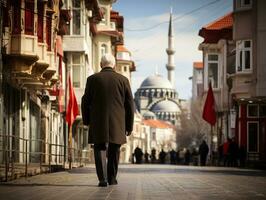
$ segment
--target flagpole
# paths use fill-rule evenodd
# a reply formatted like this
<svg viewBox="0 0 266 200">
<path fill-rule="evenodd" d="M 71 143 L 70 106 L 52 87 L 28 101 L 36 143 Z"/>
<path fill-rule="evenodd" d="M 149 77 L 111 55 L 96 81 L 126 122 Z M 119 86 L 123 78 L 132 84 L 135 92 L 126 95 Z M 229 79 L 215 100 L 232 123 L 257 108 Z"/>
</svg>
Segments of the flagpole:
<svg viewBox="0 0 266 200">
<path fill-rule="evenodd" d="M 69 144 L 69 169 L 72 169 L 72 126 L 69 126 L 69 142 L 68 140 Z"/>
<path fill-rule="evenodd" d="M 211 124 L 211 137 L 210 148 L 210 152 L 211 164 L 213 164 L 213 127 Z"/>
</svg>

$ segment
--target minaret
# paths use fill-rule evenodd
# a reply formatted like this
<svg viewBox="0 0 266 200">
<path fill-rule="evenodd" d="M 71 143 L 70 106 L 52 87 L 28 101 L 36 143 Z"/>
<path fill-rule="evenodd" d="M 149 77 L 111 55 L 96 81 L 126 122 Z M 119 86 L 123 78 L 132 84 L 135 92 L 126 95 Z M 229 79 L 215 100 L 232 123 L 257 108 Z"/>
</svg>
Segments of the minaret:
<svg viewBox="0 0 266 200">
<path fill-rule="evenodd" d="M 169 24 L 168 39 L 168 49 L 167 47 L 166 51 L 168 55 L 168 64 L 167 62 L 166 66 L 168 73 L 168 79 L 171 83 L 174 89 L 175 87 L 175 75 L 174 68 L 175 70 L 174 59 L 174 52 L 175 54 L 174 45 L 174 38 L 173 31 L 172 14 L 172 8 L 171 8 Z"/>
</svg>

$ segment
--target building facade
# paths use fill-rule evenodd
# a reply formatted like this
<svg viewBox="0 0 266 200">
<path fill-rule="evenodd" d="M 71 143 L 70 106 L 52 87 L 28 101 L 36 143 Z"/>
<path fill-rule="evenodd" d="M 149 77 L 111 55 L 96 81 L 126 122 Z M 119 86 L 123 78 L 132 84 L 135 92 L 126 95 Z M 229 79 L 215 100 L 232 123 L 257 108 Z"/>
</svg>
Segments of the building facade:
<svg viewBox="0 0 266 200">
<path fill-rule="evenodd" d="M 261 0 L 254 0 L 246 1 L 234 0 L 234 9 L 233 14 L 234 18 L 233 31 L 233 38 L 236 44 L 235 63 L 235 73 L 232 74 L 232 88 L 231 93 L 233 102 L 232 103 L 232 108 L 236 114 L 236 119 L 235 134 L 240 147 L 246 148 L 247 154 L 247 160 L 254 163 L 266 160 L 266 139 L 265 141 L 266 133 L 265 129 L 266 111 L 266 88 L 265 69 L 266 58 L 264 55 L 266 48 L 265 42 L 266 34 L 266 25 L 265 21 L 266 15 L 265 11 L 266 7 L 266 2 Z"/>
<path fill-rule="evenodd" d="M 203 88 L 204 96 L 203 101 L 205 99 L 208 89 L 209 82 L 212 86 L 215 99 L 215 109 L 217 113 L 217 122 L 213 130 L 213 137 L 209 135 L 208 139 L 211 144 L 213 142 L 218 145 L 223 141 L 229 136 L 231 136 L 231 130 L 229 126 L 230 102 L 230 89 L 227 82 L 228 75 L 232 67 L 232 63 L 229 57 L 234 48 L 234 44 L 232 40 L 233 17 L 231 12 L 205 26 L 199 31 L 199 35 L 204 38 L 204 41 L 199 45 L 199 49 L 203 52 Z"/>
</svg>

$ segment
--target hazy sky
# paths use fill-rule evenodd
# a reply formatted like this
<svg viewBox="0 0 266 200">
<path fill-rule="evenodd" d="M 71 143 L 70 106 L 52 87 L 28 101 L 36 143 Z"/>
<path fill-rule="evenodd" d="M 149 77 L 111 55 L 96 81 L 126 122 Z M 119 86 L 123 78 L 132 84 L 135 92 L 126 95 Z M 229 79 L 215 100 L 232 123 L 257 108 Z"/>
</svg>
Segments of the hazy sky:
<svg viewBox="0 0 266 200">
<path fill-rule="evenodd" d="M 118 0 L 113 5 L 113 9 L 119 12 L 124 16 L 124 34 L 125 46 L 132 53 L 132 57 L 136 65 L 136 72 L 132 72 L 132 89 L 134 93 L 145 78 L 155 73 L 157 67 L 160 75 L 167 77 L 167 71 L 165 67 L 167 60 L 167 55 L 165 50 L 167 46 L 167 42 L 168 26 L 170 7 L 173 7 L 173 18 L 177 19 L 173 22 L 175 38 L 175 66 L 176 88 L 180 98 L 187 99 L 191 97 L 191 82 L 188 78 L 192 75 L 192 62 L 202 60 L 202 53 L 198 49 L 199 44 L 203 39 L 197 35 L 201 27 L 232 11 L 232 0 L 146 0 Z M 184 16 L 187 13 L 201 7 L 203 8 Z M 144 29 L 150 29 L 147 31 L 140 31 Z M 213 4 L 207 6 L 211 1 Z M 151 27 L 156 27 L 151 29 Z"/>
</svg>

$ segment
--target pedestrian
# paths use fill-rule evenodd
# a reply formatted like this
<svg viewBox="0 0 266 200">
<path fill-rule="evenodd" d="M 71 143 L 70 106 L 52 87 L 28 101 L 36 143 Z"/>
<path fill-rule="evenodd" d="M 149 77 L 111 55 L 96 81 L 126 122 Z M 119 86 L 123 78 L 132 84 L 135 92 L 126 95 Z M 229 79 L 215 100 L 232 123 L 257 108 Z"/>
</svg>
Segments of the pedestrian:
<svg viewBox="0 0 266 200">
<path fill-rule="evenodd" d="M 229 138 L 228 137 L 225 143 L 224 141 L 223 148 L 223 154 L 224 162 L 224 166 L 228 166 L 229 164 L 229 157 L 230 157 L 228 152 L 229 144 L 231 143 L 231 139 Z"/>
<path fill-rule="evenodd" d="M 206 166 L 206 164 L 207 156 L 209 152 L 209 148 L 205 140 L 204 139 L 199 147 L 200 163 L 201 166 Z"/>
<path fill-rule="evenodd" d="M 142 148 L 140 148 L 137 146 L 134 151 L 135 158 L 136 160 L 136 164 L 141 164 L 142 162 L 143 153 L 141 149 Z"/>
<path fill-rule="evenodd" d="M 173 148 L 170 152 L 170 163 L 172 164 L 176 164 L 176 155 L 177 153 Z"/>
<path fill-rule="evenodd" d="M 194 166 L 197 166 L 198 164 L 198 153 L 196 149 L 197 148 L 193 148 L 191 155 L 192 161 Z"/>
<path fill-rule="evenodd" d="M 164 150 L 163 151 L 163 148 L 159 154 L 160 163 L 162 164 L 166 164 L 165 163 L 166 154 Z"/>
<path fill-rule="evenodd" d="M 151 152 L 151 163 L 156 163 L 156 149 L 153 148 Z"/>
<path fill-rule="evenodd" d="M 230 141 L 228 149 L 229 161 L 229 166 L 232 167 L 237 167 L 238 165 L 238 161 L 237 163 L 239 150 L 238 145 L 235 140 L 235 138 L 232 138 L 231 143 Z"/>
<path fill-rule="evenodd" d="M 102 187 L 106 187 L 108 183 L 111 185 L 117 184 L 117 176 L 120 150 L 120 146 L 126 142 L 126 136 L 130 136 L 133 129 L 134 113 L 134 103 L 129 82 L 126 77 L 115 72 L 113 68 L 115 67 L 115 57 L 111 54 L 105 54 L 101 59 L 101 66 L 102 70 L 100 72 L 88 77 L 84 94 L 82 98 L 82 105 L 81 103 L 83 124 L 89 126 L 89 137 L 88 142 L 94 144 L 94 153 L 97 176 L 98 176 L 99 182 L 98 186 Z M 107 153 L 108 155 L 108 160 L 106 164 Z"/>
<path fill-rule="evenodd" d="M 184 157 L 184 163 L 185 165 L 189 165 L 190 163 L 190 158 L 191 160 L 190 156 L 191 158 L 191 154 L 189 150 L 190 149 L 186 149 L 186 151 Z"/>
<path fill-rule="evenodd" d="M 243 145 L 241 145 L 239 149 L 239 157 L 240 167 L 245 167 L 246 163 L 247 151 L 245 146 Z"/>
<path fill-rule="evenodd" d="M 149 159 L 150 155 L 146 150 L 144 155 L 145 163 L 149 163 Z"/>
<path fill-rule="evenodd" d="M 221 166 L 224 158 L 222 157 L 224 157 L 223 152 L 223 144 L 221 144 L 220 146 L 219 144 L 218 151 L 218 166 Z"/>
</svg>

